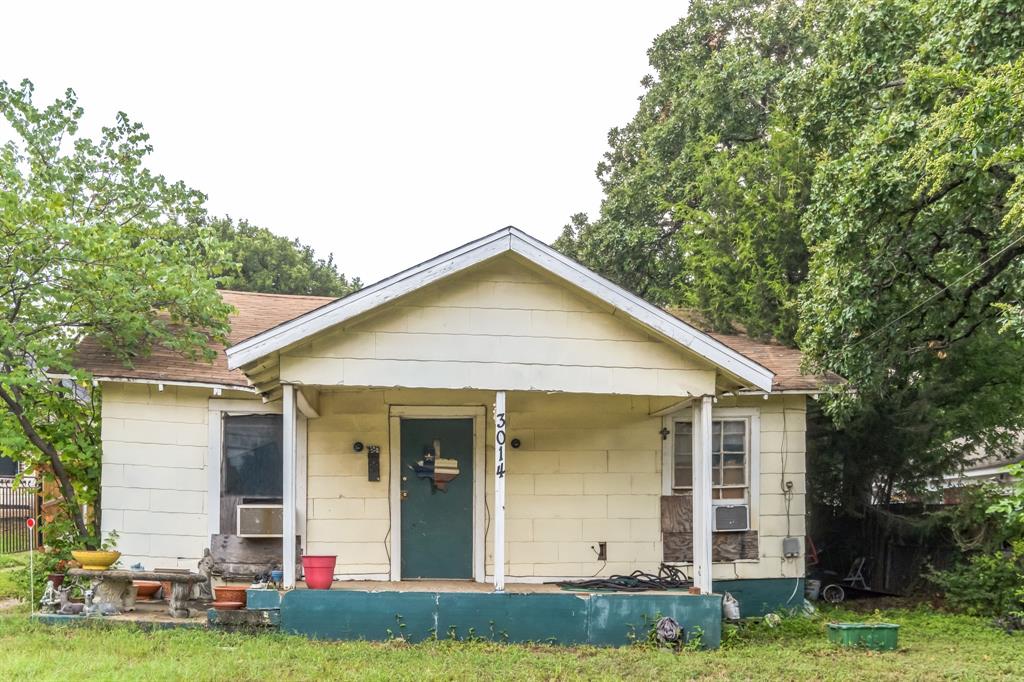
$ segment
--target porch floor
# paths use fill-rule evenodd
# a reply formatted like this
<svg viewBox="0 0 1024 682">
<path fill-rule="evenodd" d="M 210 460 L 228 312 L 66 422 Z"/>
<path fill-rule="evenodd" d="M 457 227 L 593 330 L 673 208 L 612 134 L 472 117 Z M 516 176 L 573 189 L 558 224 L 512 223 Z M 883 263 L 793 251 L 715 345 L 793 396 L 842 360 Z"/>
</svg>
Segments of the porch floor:
<svg viewBox="0 0 1024 682">
<path fill-rule="evenodd" d="M 393 581 L 352 580 L 333 582 L 330 589 L 367 592 L 418 592 L 441 593 L 494 593 L 493 583 L 483 583 L 467 580 L 413 580 Z M 554 583 L 506 583 L 505 594 L 533 594 L 548 593 L 576 594 L 600 593 L 594 590 L 564 590 Z M 649 596 L 659 594 L 688 595 L 688 590 L 670 590 L 638 593 L 616 593 L 620 594 L 645 594 Z M 300 581 L 296 584 L 298 589 L 307 589 L 304 582 Z"/>
</svg>

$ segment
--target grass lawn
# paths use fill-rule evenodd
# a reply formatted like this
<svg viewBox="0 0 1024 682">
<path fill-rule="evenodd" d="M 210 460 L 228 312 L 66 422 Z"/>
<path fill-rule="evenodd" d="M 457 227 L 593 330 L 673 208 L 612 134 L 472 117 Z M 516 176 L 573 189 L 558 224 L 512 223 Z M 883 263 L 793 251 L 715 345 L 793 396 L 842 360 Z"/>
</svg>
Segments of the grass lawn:
<svg viewBox="0 0 1024 682">
<path fill-rule="evenodd" d="M 186 629 L 146 631 L 124 626 L 60 627 L 31 624 L 22 610 L 0 616 L 0 679 L 120 679 L 285 680 L 323 678 L 400 679 L 501 679 L 628 678 L 634 681 L 661 678 L 869 680 L 886 679 L 913 680 L 951 679 L 972 680 L 1019 679 L 1024 675 L 1024 635 L 1011 636 L 988 626 L 984 620 L 922 609 L 881 611 L 872 614 L 832 611 L 809 618 L 790 618 L 774 629 L 761 624 L 744 626 L 719 651 L 673 653 L 636 646 L 617 649 L 570 648 L 439 641 L 420 644 L 352 642 L 313 642 L 292 636 L 229 634 Z M 888 653 L 838 649 L 826 643 L 825 626 L 829 620 L 882 620 L 901 624 L 900 651 Z"/>
<path fill-rule="evenodd" d="M 22 554 L 4 555 L 0 555 L 0 601 L 7 599 L 24 596 L 21 594 L 22 590 L 19 584 L 15 579 L 15 576 L 23 567 L 28 565 L 28 553 L 20 553 Z"/>
</svg>

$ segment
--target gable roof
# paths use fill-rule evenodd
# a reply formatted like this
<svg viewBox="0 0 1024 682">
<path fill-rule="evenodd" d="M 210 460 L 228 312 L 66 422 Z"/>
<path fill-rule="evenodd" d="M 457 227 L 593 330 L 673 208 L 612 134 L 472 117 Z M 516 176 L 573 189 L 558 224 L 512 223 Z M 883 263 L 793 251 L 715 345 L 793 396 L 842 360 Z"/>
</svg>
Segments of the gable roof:
<svg viewBox="0 0 1024 682">
<path fill-rule="evenodd" d="M 405 295 L 504 253 L 514 253 L 539 268 L 606 303 L 644 328 L 698 355 L 750 387 L 763 391 L 771 391 L 774 376 L 771 370 L 709 335 L 618 286 L 514 227 L 507 227 L 431 259 L 345 297 L 272 327 L 226 349 L 229 369 L 240 368 L 362 314 L 378 308 Z"/>
<path fill-rule="evenodd" d="M 216 346 L 217 356 L 213 364 L 198 360 L 191 360 L 173 351 L 160 347 L 154 349 L 151 355 L 136 359 L 133 367 L 125 367 L 112 355 L 91 339 L 86 339 L 77 347 L 75 366 L 91 371 L 98 380 L 144 381 L 195 384 L 252 389 L 242 370 L 229 369 L 223 347 Z M 266 331 L 281 323 L 295 318 L 337 300 L 333 298 L 291 295 L 277 295 L 231 291 L 221 291 L 222 298 L 236 309 L 230 317 L 231 330 L 229 340 L 236 343 Z M 744 335 L 709 333 L 719 342 L 761 364 L 774 373 L 773 391 L 817 391 L 825 385 L 841 383 L 841 379 L 834 375 L 822 377 L 800 373 L 802 355 L 799 350 L 773 343 L 758 341 Z"/>
<path fill-rule="evenodd" d="M 235 387 L 251 390 L 250 383 L 242 371 L 229 368 L 223 346 L 215 344 L 216 357 L 212 363 L 190 359 L 176 352 L 161 346 L 155 347 L 149 355 L 136 358 L 132 367 L 126 367 L 114 354 L 107 351 L 91 337 L 87 337 L 77 347 L 74 359 L 74 366 L 90 371 L 99 381 L 105 379 L 200 384 L 225 387 Z M 236 343 L 333 301 L 338 299 L 331 297 L 267 294 L 224 290 L 220 292 L 222 299 L 236 309 L 229 317 L 230 331 L 228 337 L 229 343 Z"/>
</svg>

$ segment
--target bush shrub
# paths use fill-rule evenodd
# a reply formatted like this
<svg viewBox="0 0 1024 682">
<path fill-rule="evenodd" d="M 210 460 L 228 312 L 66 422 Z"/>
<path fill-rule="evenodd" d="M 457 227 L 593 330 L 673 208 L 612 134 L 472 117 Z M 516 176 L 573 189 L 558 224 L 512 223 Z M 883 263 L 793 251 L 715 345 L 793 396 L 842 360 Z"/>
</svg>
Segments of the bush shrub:
<svg viewBox="0 0 1024 682">
<path fill-rule="evenodd" d="M 965 561 L 949 570 L 933 572 L 930 579 L 944 591 L 949 607 L 972 615 L 991 616 L 1020 622 L 1024 617 L 1024 465 L 1015 465 L 1008 470 L 1016 482 L 1009 488 L 989 484 L 976 488 L 965 495 L 965 502 L 956 511 L 952 528 L 965 554 Z"/>
<path fill-rule="evenodd" d="M 1006 617 L 1024 617 L 1024 539 L 1012 542 L 1009 550 L 973 554 L 966 562 L 947 571 L 935 572 L 932 577 L 935 583 L 944 590 L 948 605 L 952 608 L 972 615 Z"/>
</svg>

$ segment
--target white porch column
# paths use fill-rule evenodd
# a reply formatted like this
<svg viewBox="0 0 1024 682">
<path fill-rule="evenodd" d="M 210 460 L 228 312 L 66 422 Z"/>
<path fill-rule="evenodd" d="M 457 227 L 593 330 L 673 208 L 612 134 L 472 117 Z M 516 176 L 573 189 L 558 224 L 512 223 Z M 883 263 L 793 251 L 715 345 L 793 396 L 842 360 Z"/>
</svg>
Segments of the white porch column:
<svg viewBox="0 0 1024 682">
<path fill-rule="evenodd" d="M 295 588 L 296 578 L 295 562 L 296 546 L 296 428 L 297 421 L 296 412 L 295 387 L 286 383 L 283 387 L 283 412 L 282 416 L 283 428 L 283 467 L 282 478 L 283 486 L 282 563 L 284 589 Z"/>
<path fill-rule="evenodd" d="M 505 483 L 506 463 L 505 452 L 506 430 L 506 395 L 504 391 L 497 391 L 494 410 L 495 430 L 495 454 L 494 551 L 494 583 L 496 592 L 504 592 L 505 580 Z"/>
<path fill-rule="evenodd" d="M 712 590 L 712 417 L 712 396 L 704 396 L 699 403 L 695 402 L 693 407 L 694 413 L 692 482 L 693 518 L 693 550 L 694 586 L 700 588 L 702 594 L 710 594 Z"/>
</svg>

